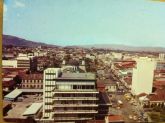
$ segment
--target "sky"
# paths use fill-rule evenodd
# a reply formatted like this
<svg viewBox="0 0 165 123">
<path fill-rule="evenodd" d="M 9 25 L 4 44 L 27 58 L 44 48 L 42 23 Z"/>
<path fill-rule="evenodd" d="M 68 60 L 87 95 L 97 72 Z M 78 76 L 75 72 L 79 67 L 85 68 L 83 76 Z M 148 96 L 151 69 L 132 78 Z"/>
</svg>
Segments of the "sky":
<svg viewBox="0 0 165 123">
<path fill-rule="evenodd" d="M 71 45 L 78 45 L 101 44 L 120 44 L 134 46 L 158 46 L 165 47 L 165 2 L 158 2 L 147 0 L 4 0 L 3 34 L 17 36 L 29 40 L 64 46 Z"/>
</svg>

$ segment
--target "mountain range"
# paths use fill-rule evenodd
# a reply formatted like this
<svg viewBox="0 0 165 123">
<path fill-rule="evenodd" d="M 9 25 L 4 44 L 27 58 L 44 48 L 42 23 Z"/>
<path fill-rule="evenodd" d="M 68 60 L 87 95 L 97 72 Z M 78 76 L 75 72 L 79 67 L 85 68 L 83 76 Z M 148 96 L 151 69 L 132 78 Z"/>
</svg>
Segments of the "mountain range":
<svg viewBox="0 0 165 123">
<path fill-rule="evenodd" d="M 68 46 L 66 47 L 75 48 L 79 47 L 84 48 L 100 48 L 105 49 L 118 50 L 133 51 L 137 51 L 154 52 L 165 52 L 165 47 L 141 47 L 129 46 L 125 45 L 109 44 L 93 44 L 91 45 L 80 45 Z M 19 46 L 34 47 L 40 46 L 55 47 L 62 47 L 60 46 L 49 44 L 33 41 L 28 40 L 14 36 L 8 35 L 3 35 L 3 38 L 2 43 L 4 46 L 7 45 Z"/>
<path fill-rule="evenodd" d="M 3 35 L 2 38 L 2 44 L 3 46 L 8 45 L 19 46 L 34 47 L 42 46 L 53 47 L 57 47 L 59 46 L 44 43 L 33 41 L 28 40 L 14 36 L 8 35 Z"/>
<path fill-rule="evenodd" d="M 81 47 L 88 48 L 93 48 L 91 47 L 96 48 L 109 49 L 113 50 L 117 50 L 132 51 L 137 51 L 152 52 L 165 52 L 165 47 L 138 47 L 125 45 L 120 44 L 122 45 L 118 44 L 96 44 L 94 45 L 81 45 Z"/>
</svg>

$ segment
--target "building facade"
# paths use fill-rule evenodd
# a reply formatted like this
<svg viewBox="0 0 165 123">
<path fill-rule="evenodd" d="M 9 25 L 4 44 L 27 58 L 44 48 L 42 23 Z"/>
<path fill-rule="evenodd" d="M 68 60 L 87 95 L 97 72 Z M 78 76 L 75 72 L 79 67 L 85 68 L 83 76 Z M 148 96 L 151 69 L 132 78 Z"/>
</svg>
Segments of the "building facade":
<svg viewBox="0 0 165 123">
<path fill-rule="evenodd" d="M 42 89 L 43 87 L 43 74 L 22 74 L 24 75 L 20 75 L 22 79 L 21 86 L 22 89 Z"/>
<path fill-rule="evenodd" d="M 154 71 L 156 67 L 156 62 L 153 60 L 149 58 L 144 57 L 140 57 L 142 58 L 136 59 L 136 66 L 137 67 L 133 68 L 132 85 L 132 93 L 136 95 L 141 94 L 139 93 L 143 93 L 150 94 L 152 91 L 153 83 L 154 75 Z"/>
<path fill-rule="evenodd" d="M 98 93 L 99 93 L 96 89 L 96 81 L 95 74 L 89 73 L 61 73 L 59 68 L 49 68 L 44 71 L 44 96 L 43 119 L 47 120 L 51 120 L 57 122 L 72 122 L 74 123 L 85 122 L 89 120 L 94 119 L 96 114 L 98 113 Z"/>
</svg>

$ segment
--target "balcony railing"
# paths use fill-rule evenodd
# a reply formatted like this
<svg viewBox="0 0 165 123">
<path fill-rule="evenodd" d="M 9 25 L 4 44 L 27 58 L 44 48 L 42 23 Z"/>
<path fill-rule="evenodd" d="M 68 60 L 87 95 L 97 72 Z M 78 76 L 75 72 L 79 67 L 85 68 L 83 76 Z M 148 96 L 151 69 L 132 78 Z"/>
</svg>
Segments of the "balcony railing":
<svg viewBox="0 0 165 123">
<path fill-rule="evenodd" d="M 98 105 L 96 104 L 55 104 L 54 103 L 53 108 L 58 107 L 98 107 Z"/>
<path fill-rule="evenodd" d="M 53 101 L 56 100 L 98 100 L 98 98 L 94 97 L 55 97 L 54 96 Z"/>
<path fill-rule="evenodd" d="M 58 93 L 87 93 L 91 94 L 92 93 L 97 93 L 95 94 L 100 93 L 95 89 L 81 89 L 67 90 L 59 90 L 55 89 L 53 92 L 53 94 Z"/>
<path fill-rule="evenodd" d="M 99 112 L 95 110 L 56 110 L 52 113 L 55 114 L 84 114 L 82 113 L 87 114 L 85 113 L 91 114 L 89 113 L 94 114 Z"/>
<path fill-rule="evenodd" d="M 93 118 L 84 118 L 72 117 L 54 117 L 55 122 L 56 121 L 60 121 L 73 120 L 89 120 Z"/>
</svg>

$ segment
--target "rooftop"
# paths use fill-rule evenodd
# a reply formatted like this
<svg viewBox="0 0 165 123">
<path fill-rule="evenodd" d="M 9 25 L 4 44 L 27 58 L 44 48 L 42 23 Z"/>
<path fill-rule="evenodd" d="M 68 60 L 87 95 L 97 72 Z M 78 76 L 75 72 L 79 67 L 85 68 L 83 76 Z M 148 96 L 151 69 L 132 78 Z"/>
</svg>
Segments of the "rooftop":
<svg viewBox="0 0 165 123">
<path fill-rule="evenodd" d="M 124 121 L 123 117 L 120 115 L 111 115 L 107 118 L 109 119 L 109 123 L 122 122 Z"/>
<path fill-rule="evenodd" d="M 37 92 L 43 93 L 43 89 L 18 89 L 24 93 L 27 92 L 39 93 Z"/>
<path fill-rule="evenodd" d="M 5 96 L 5 98 L 14 99 L 19 96 L 22 92 L 21 90 L 17 89 L 14 90 Z"/>
<path fill-rule="evenodd" d="M 148 99 L 151 101 L 165 101 L 165 89 L 159 89 L 157 90 L 156 90 L 155 94 L 152 94 L 148 96 Z"/>
<path fill-rule="evenodd" d="M 30 115 L 34 115 L 41 109 L 42 105 L 42 103 L 33 103 L 30 107 L 26 109 L 26 111 L 22 114 L 25 116 Z"/>
<path fill-rule="evenodd" d="M 78 80 L 76 79 L 89 80 L 95 80 L 96 79 L 95 74 L 91 73 L 64 73 L 61 75 L 62 76 L 56 79 L 71 79 Z"/>
<path fill-rule="evenodd" d="M 42 81 L 43 77 L 43 74 L 21 74 L 22 79 L 27 80 L 37 80 L 41 79 Z"/>
</svg>

